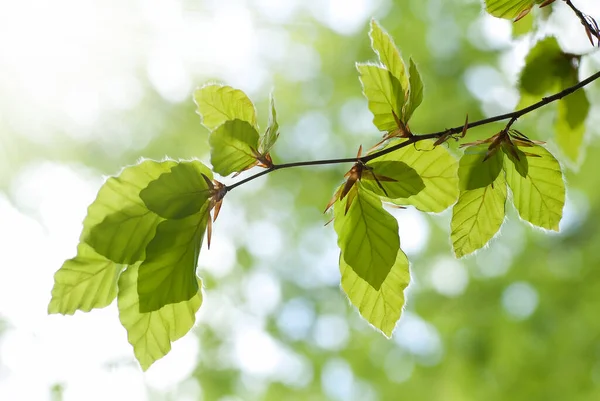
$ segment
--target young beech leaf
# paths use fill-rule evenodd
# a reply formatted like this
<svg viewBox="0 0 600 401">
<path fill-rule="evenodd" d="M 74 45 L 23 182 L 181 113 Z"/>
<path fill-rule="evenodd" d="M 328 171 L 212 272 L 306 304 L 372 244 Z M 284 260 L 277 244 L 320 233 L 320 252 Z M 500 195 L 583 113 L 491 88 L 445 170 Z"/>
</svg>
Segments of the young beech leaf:
<svg viewBox="0 0 600 401">
<path fill-rule="evenodd" d="M 273 146 L 277 140 L 279 136 L 279 126 L 277 120 L 275 105 L 273 96 L 271 94 L 270 103 L 270 110 L 268 126 L 265 134 L 261 136 L 259 150 L 260 154 L 264 155 L 268 154 Z"/>
<path fill-rule="evenodd" d="M 135 356 L 143 370 L 147 370 L 154 362 L 167 354 L 171 348 L 171 343 L 187 334 L 192 328 L 195 322 L 195 315 L 202 303 L 201 282 L 196 276 L 198 290 L 189 300 L 164 306 L 156 311 L 145 313 L 140 312 L 140 306 L 137 287 L 139 267 L 137 263 L 128 267 L 120 276 L 118 284 L 118 299 L 119 319 L 127 331 L 128 341 L 133 346 Z"/>
<path fill-rule="evenodd" d="M 558 108 L 557 117 L 555 125 L 555 133 L 556 141 L 562 152 L 574 163 L 578 161 L 584 140 L 585 132 L 585 124 L 590 108 L 590 104 L 585 91 L 581 89 L 558 101 Z M 578 83 L 576 72 L 573 78 L 563 81 L 563 89 Z"/>
<path fill-rule="evenodd" d="M 560 166 L 551 153 L 541 146 L 536 145 L 522 148 L 527 165 L 527 173 L 525 177 L 511 158 L 504 163 L 506 174 L 506 179 L 513 195 L 513 203 L 521 218 L 536 226 L 550 230 L 558 231 L 565 200 L 565 186 Z"/>
<path fill-rule="evenodd" d="M 577 69 L 572 62 L 572 56 L 565 55 L 562 51 L 555 37 L 548 37 L 537 42 L 535 46 L 531 49 L 525 60 L 526 63 L 520 74 L 519 82 L 519 86 L 521 97 L 518 108 L 525 107 L 540 100 L 545 94 L 559 90 L 564 79 L 573 75 L 573 71 L 577 74 Z"/>
<path fill-rule="evenodd" d="M 175 165 L 174 161 L 157 162 L 147 160 L 137 165 L 125 168 L 118 177 L 110 177 L 99 191 L 96 199 L 90 206 L 84 222 L 76 257 L 67 260 L 55 274 L 51 300 L 48 309 L 48 313 L 72 314 L 77 310 L 88 311 L 94 308 L 101 308 L 110 304 L 116 295 L 116 279 L 122 268 L 115 261 L 122 263 L 143 258 L 144 248 L 154 233 L 155 228 L 153 224 L 148 225 L 147 221 L 157 222 L 156 217 L 147 211 L 138 195 L 139 191 L 152 181 Z M 109 227 L 108 223 L 101 227 L 97 228 L 104 220 L 122 208 L 137 212 L 131 219 L 147 229 L 140 236 L 126 238 L 121 235 L 120 225 Z M 96 231 L 98 250 L 85 241 L 90 239 L 90 234 Z M 105 256 L 112 256 L 114 260 L 109 260 Z"/>
<path fill-rule="evenodd" d="M 385 211 L 379 198 L 358 184 L 353 186 L 345 200 L 337 201 L 334 206 L 334 227 L 338 235 L 338 242 L 344 261 L 364 280 L 374 289 L 379 290 L 395 261 L 400 246 L 397 221 L 392 215 Z M 352 196 L 354 200 L 346 212 L 346 203 Z"/>
<path fill-rule="evenodd" d="M 148 209 L 160 216 L 167 219 L 180 219 L 199 212 L 201 208 L 208 199 L 210 195 L 208 185 L 202 175 L 212 178 L 212 172 L 199 161 L 190 161 L 188 162 L 181 162 L 171 168 L 171 171 L 164 173 L 140 192 L 140 197 L 143 201 Z"/>
<path fill-rule="evenodd" d="M 451 237 L 455 254 L 458 258 L 467 255 L 484 246 L 499 230 L 503 222 L 505 214 L 505 206 L 507 194 L 506 181 L 504 175 L 501 171 L 503 162 L 503 153 L 499 151 L 495 152 L 484 162 L 483 160 L 487 152 L 487 145 L 468 147 L 460 161 L 459 172 L 461 189 L 458 201 L 454 207 L 451 224 Z"/>
<path fill-rule="evenodd" d="M 136 165 L 125 168 L 118 176 L 109 178 L 99 191 L 96 199 L 88 209 L 88 215 L 84 221 L 83 240 L 94 248 L 96 252 L 117 263 L 130 264 L 143 260 L 146 246 L 153 237 L 156 227 L 162 219 L 146 207 L 139 194 L 152 181 L 156 179 L 161 175 L 170 171 L 177 163 L 173 161 L 158 162 L 148 160 Z"/>
<path fill-rule="evenodd" d="M 410 84 L 408 102 L 406 103 L 404 115 L 406 124 L 412 116 L 414 111 L 419 107 L 422 102 L 423 98 L 423 83 L 422 81 L 416 65 L 411 57 L 409 60 L 409 70 L 410 76 L 409 80 Z"/>
<path fill-rule="evenodd" d="M 356 67 L 359 72 L 364 94 L 368 100 L 368 107 L 374 116 L 373 123 L 380 131 L 391 132 L 397 130 L 398 126 L 394 114 L 402 119 L 403 112 L 403 108 L 405 101 L 405 93 L 398 79 L 389 71 L 381 67 L 373 65 L 357 63 Z"/>
<path fill-rule="evenodd" d="M 542 3 L 545 0 L 485 0 L 487 12 L 496 17 L 513 20 L 522 18 L 529 12 L 534 5 Z"/>
<path fill-rule="evenodd" d="M 372 48 L 378 56 L 380 61 L 391 73 L 399 82 L 401 89 L 400 93 L 404 94 L 408 93 L 409 83 L 409 79 L 404 62 L 401 57 L 400 53 L 391 36 L 383 30 L 376 20 L 372 19 L 371 22 L 371 29 L 369 33 Z M 397 112 L 398 117 L 402 115 Z M 402 100 L 406 97 L 402 96 Z"/>
<path fill-rule="evenodd" d="M 165 220 L 158 225 L 155 236 L 148 245 L 146 251 L 146 258 L 141 264 L 139 270 L 137 292 L 138 290 L 140 312 L 150 312 L 158 310 L 166 305 L 189 300 L 198 292 L 198 284 L 196 278 L 196 267 L 209 216 L 208 211 L 208 202 L 206 202 L 201 211 L 196 214 L 177 220 Z"/>
<path fill-rule="evenodd" d="M 424 183 L 424 188 L 416 194 L 405 198 L 391 199 L 393 203 L 404 206 L 409 205 L 415 206 L 419 211 L 440 213 L 455 203 L 459 195 L 458 182 L 458 161 L 444 146 L 434 146 L 434 141 L 422 141 L 416 146 L 412 145 L 406 146 L 376 159 L 376 161 L 400 161 L 413 168 Z M 385 148 L 397 145 L 406 139 L 391 141 Z"/>
<path fill-rule="evenodd" d="M 236 119 L 248 122 L 252 126 L 256 128 L 256 113 L 254 105 L 243 91 L 231 87 L 214 84 L 210 84 L 196 90 L 194 94 L 194 99 L 197 106 L 197 112 L 202 118 L 202 124 L 211 131 L 227 121 Z"/>
<path fill-rule="evenodd" d="M 367 167 L 362 174 L 361 183 L 363 187 L 377 195 L 391 199 L 406 198 L 417 194 L 425 188 L 425 184 L 416 171 L 405 163 L 400 161 L 382 161 L 375 159 L 374 161 L 367 163 Z"/>
<path fill-rule="evenodd" d="M 122 267 L 96 253 L 90 246 L 84 243 L 79 243 L 77 250 L 77 256 L 64 262 L 62 267 L 54 274 L 54 286 L 52 290 L 52 297 L 48 307 L 48 314 L 59 313 L 73 315 L 77 309 L 86 312 L 96 308 L 102 308 L 109 305 L 117 295 L 117 279 Z"/>
<path fill-rule="evenodd" d="M 231 121 L 227 121 L 220 126 L 210 134 L 209 141 L 211 148 L 211 161 L 214 171 L 223 176 L 243 171 L 257 164 L 256 158 L 258 146 L 259 135 L 256 129 L 248 122 L 237 119 Z"/>
<path fill-rule="evenodd" d="M 391 336 L 397 322 L 400 318 L 405 301 L 404 292 L 410 281 L 409 263 L 407 258 L 402 250 L 398 250 L 395 262 L 378 290 L 374 288 L 357 274 L 354 269 L 347 264 L 341 254 L 339 259 L 341 278 L 341 285 L 351 303 L 358 309 L 361 316 L 378 329 L 387 337 Z"/>
</svg>

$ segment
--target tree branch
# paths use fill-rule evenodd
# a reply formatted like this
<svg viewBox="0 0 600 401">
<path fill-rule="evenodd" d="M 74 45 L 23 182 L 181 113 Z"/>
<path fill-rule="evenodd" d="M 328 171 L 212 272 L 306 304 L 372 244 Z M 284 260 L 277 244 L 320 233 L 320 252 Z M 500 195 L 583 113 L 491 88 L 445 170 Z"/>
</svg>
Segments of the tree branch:
<svg viewBox="0 0 600 401">
<path fill-rule="evenodd" d="M 563 0 L 571 9 L 576 15 L 579 19 L 581 23 L 586 29 L 589 38 L 593 45 L 594 45 L 593 41 L 590 35 L 593 35 L 598 41 L 598 46 L 600 46 L 600 31 L 596 22 L 594 19 L 586 15 L 573 5 L 572 0 Z"/>
<path fill-rule="evenodd" d="M 305 161 L 281 164 L 275 165 L 254 175 L 244 179 L 227 187 L 229 191 L 241 185 L 274 171 L 279 170 L 296 167 L 320 165 L 326 165 L 361 162 L 365 163 L 420 141 L 458 134 L 463 131 L 464 125 L 437 132 L 420 135 L 414 135 L 403 142 L 377 152 L 362 157 Z M 584 80 L 553 95 L 542 98 L 542 100 L 532 105 L 516 111 L 472 122 L 468 124 L 468 128 L 473 128 L 509 119 L 511 124 L 524 115 L 525 115 L 560 99 L 584 87 L 594 81 L 600 78 L 600 71 Z"/>
</svg>

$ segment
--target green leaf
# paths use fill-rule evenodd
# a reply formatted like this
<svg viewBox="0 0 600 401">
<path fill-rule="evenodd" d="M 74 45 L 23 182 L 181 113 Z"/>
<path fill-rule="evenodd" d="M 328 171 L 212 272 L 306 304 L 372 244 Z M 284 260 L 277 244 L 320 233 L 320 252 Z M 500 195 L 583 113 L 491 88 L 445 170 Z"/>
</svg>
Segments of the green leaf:
<svg viewBox="0 0 600 401">
<path fill-rule="evenodd" d="M 372 19 L 371 22 L 371 28 L 369 33 L 372 48 L 378 56 L 380 61 L 391 73 L 399 82 L 401 90 L 399 93 L 406 94 L 408 91 L 409 85 L 409 81 L 404 62 L 401 57 L 400 53 L 394 42 L 393 38 L 388 33 L 383 30 L 376 20 Z M 398 117 L 402 117 L 400 113 L 397 113 Z"/>
<path fill-rule="evenodd" d="M 125 168 L 118 176 L 109 178 L 99 191 L 96 199 L 88 209 L 88 215 L 84 221 L 84 230 L 82 234 L 84 241 L 93 247 L 96 252 L 117 263 L 126 264 L 131 264 L 144 259 L 145 248 L 154 235 L 156 227 L 162 219 L 148 209 L 140 197 L 140 192 L 161 175 L 170 171 L 177 163 L 173 161 L 159 162 L 148 160 L 136 165 Z"/>
<path fill-rule="evenodd" d="M 562 152 L 574 163 L 578 161 L 584 140 L 585 134 L 585 124 L 590 108 L 590 103 L 584 90 L 580 89 L 562 99 L 558 103 L 558 109 L 555 130 L 556 141 Z M 576 74 L 574 78 L 564 83 L 563 88 L 574 85 L 578 82 Z"/>
<path fill-rule="evenodd" d="M 403 115 L 402 110 L 405 102 L 404 97 L 404 91 L 398 79 L 389 71 L 383 68 L 377 66 L 357 63 L 356 65 L 363 88 L 363 92 L 368 100 L 368 107 L 374 116 L 373 123 L 380 131 L 390 132 L 396 130 L 398 126 L 394 118 L 393 113 L 401 119 Z"/>
<path fill-rule="evenodd" d="M 484 161 L 486 155 L 488 151 L 488 147 L 484 144 L 479 146 L 473 146 L 466 148 L 463 156 L 461 159 L 458 173 L 459 177 L 459 187 L 461 191 L 472 190 L 489 186 L 495 181 L 502 170 L 503 164 L 503 154 L 497 151 L 486 160 Z"/>
<path fill-rule="evenodd" d="M 190 299 L 181 303 L 167 305 L 156 311 L 141 314 L 137 287 L 139 265 L 133 265 L 128 267 L 126 271 L 121 274 L 118 284 L 118 299 L 119 319 L 127 331 L 129 343 L 133 346 L 135 355 L 143 370 L 147 370 L 154 362 L 167 354 L 171 348 L 171 343 L 187 334 L 192 328 L 195 322 L 195 315 L 202 303 L 202 294 L 200 290 Z M 200 279 L 198 279 L 197 288 L 202 286 Z"/>
<path fill-rule="evenodd" d="M 99 255 L 88 245 L 80 242 L 76 258 L 65 261 L 63 265 L 54 275 L 54 286 L 52 290 L 52 296 L 48 308 L 48 314 L 58 313 L 68 315 L 74 314 L 76 310 L 87 312 L 95 308 L 102 308 L 107 306 L 113 301 L 117 294 L 117 279 L 121 270 L 121 266 Z"/>
<path fill-rule="evenodd" d="M 425 188 L 424 182 L 415 170 L 403 162 L 397 161 L 383 161 L 376 159 L 375 161 L 367 163 L 368 170 L 363 171 L 361 182 L 362 186 L 369 191 L 377 195 L 392 199 L 405 198 L 415 195 Z"/>
<path fill-rule="evenodd" d="M 527 10 L 530 10 L 534 5 L 542 2 L 544 0 L 485 0 L 487 12 L 496 17 L 508 19 L 515 19 Z"/>
<path fill-rule="evenodd" d="M 380 161 L 402 161 L 415 170 L 425 185 L 424 189 L 411 197 L 395 199 L 391 202 L 400 205 L 412 205 L 421 211 L 438 213 L 443 211 L 455 203 L 458 197 L 458 161 L 444 146 L 433 146 L 434 141 L 421 141 L 415 145 L 409 145 L 376 159 Z M 407 139 L 403 139 L 390 142 L 384 149 L 401 143 Z"/>
<path fill-rule="evenodd" d="M 256 128 L 256 113 L 254 105 L 243 91 L 231 87 L 214 84 L 210 84 L 196 90 L 194 94 L 194 99 L 197 106 L 197 112 L 202 118 L 202 124 L 211 131 L 227 121 L 236 119 L 248 122 L 252 126 Z"/>
<path fill-rule="evenodd" d="M 199 161 L 193 161 L 189 162 L 182 162 L 172 167 L 170 171 L 161 175 L 140 192 L 140 197 L 143 201 L 148 209 L 162 217 L 168 219 L 180 219 L 199 212 L 201 208 L 210 196 L 207 181 L 203 178 L 203 174 L 209 178 L 212 178 L 212 172 Z"/>
<path fill-rule="evenodd" d="M 359 185 L 355 185 L 348 195 L 342 200 L 335 203 L 334 208 L 334 227 L 338 235 L 338 245 L 341 250 L 344 261 L 352 267 L 358 276 L 367 282 L 376 290 L 380 289 L 395 261 L 400 246 L 398 231 L 398 224 L 395 218 L 384 209 L 379 198 Z M 346 213 L 346 206 L 349 198 L 354 200 Z"/>
<path fill-rule="evenodd" d="M 525 66 L 521 72 L 519 82 L 519 87 L 521 94 L 521 98 L 518 108 L 525 107 L 541 99 L 545 94 L 558 91 L 564 79 L 571 76 L 575 68 L 572 62 L 572 57 L 563 53 L 555 37 L 548 37 L 536 43 L 527 56 Z"/>
<path fill-rule="evenodd" d="M 196 269 L 203 238 L 207 227 L 208 211 L 208 201 L 199 213 L 179 220 L 165 220 L 158 225 L 155 236 L 148 245 L 146 251 L 146 258 L 140 266 L 138 278 L 138 288 L 140 312 L 150 312 L 158 310 L 166 305 L 189 300 L 198 292 L 198 286 L 196 278 Z"/>
<path fill-rule="evenodd" d="M 138 194 L 150 182 L 169 170 L 176 163 L 172 161 L 158 162 L 147 160 L 135 166 L 125 168 L 118 177 L 110 177 L 99 191 L 96 199 L 90 206 L 84 222 L 76 257 L 67 260 L 55 274 L 51 300 L 48 309 L 48 313 L 73 314 L 76 310 L 89 311 L 94 308 L 101 308 L 110 304 L 116 295 L 116 283 L 117 277 L 122 268 L 119 264 L 143 259 L 145 247 L 152 237 L 159 219 L 146 209 Z M 142 235 L 134 236 L 124 235 L 124 226 L 118 223 L 113 226 L 115 212 L 119 213 L 120 208 L 126 209 L 128 214 L 136 214 L 125 223 L 134 222 L 142 231 Z M 94 237 L 98 241 L 88 241 Z"/>
<path fill-rule="evenodd" d="M 508 160 L 505 164 L 506 178 L 513 195 L 513 203 L 521 218 L 536 226 L 551 230 L 558 231 L 565 200 L 565 186 L 560 166 L 551 153 L 541 146 L 533 146 L 531 147 L 522 147 L 521 150 L 527 155 L 526 160 L 528 167 L 526 177 L 522 176 L 513 162 Z"/>
<path fill-rule="evenodd" d="M 266 131 L 264 135 L 260 139 L 260 144 L 259 149 L 261 154 L 264 155 L 268 154 L 273 146 L 277 140 L 279 136 L 279 126 L 277 120 L 275 105 L 273 96 L 271 96 L 270 101 L 270 112 L 268 126 Z"/>
<path fill-rule="evenodd" d="M 498 166 L 502 166 L 504 154 L 500 151 L 495 152 L 485 163 L 483 160 L 487 151 L 487 146 L 474 146 L 466 149 L 459 166 L 460 186 L 461 190 L 458 201 L 454 207 L 451 225 L 451 237 L 455 254 L 459 258 L 471 253 L 487 244 L 499 230 L 504 220 L 507 192 L 506 181 L 503 173 L 498 173 Z M 487 182 L 489 184 L 481 186 Z"/>
<path fill-rule="evenodd" d="M 393 331 L 397 322 L 400 318 L 405 301 L 404 292 L 410 281 L 409 262 L 403 251 L 399 250 L 394 263 L 387 276 L 377 291 L 368 282 L 364 280 L 345 262 L 344 258 L 340 255 L 341 286 L 352 304 L 358 308 L 360 315 L 389 338 Z"/>
<path fill-rule="evenodd" d="M 213 166 L 213 170 L 222 176 L 226 176 L 233 173 L 238 173 L 256 164 L 257 161 L 255 156 L 258 149 L 259 134 L 255 128 L 247 122 L 237 119 L 231 121 L 227 121 L 210 134 L 209 141 L 211 148 L 211 162 Z"/>
<path fill-rule="evenodd" d="M 409 62 L 410 83 L 409 98 L 406 107 L 404 118 L 405 118 L 404 122 L 407 123 L 412 116 L 414 111 L 419 107 L 422 102 L 423 98 L 423 83 L 420 74 L 414 61 L 410 57 Z"/>
</svg>

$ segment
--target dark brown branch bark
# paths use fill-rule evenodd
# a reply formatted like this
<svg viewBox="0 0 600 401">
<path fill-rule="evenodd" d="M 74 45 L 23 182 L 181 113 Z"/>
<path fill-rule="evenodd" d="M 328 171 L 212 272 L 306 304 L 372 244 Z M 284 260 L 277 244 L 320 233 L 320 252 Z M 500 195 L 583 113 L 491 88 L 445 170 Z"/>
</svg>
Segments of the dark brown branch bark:
<svg viewBox="0 0 600 401">
<path fill-rule="evenodd" d="M 277 164 L 254 175 L 246 178 L 227 187 L 229 191 L 248 182 L 277 170 L 297 167 L 321 165 L 326 165 L 361 162 L 365 163 L 420 141 L 439 138 L 445 135 L 453 135 L 462 133 L 464 125 L 437 132 L 420 135 L 415 135 L 403 142 L 380 151 L 358 158 L 348 158 L 305 161 L 281 164 Z M 484 125 L 509 119 L 511 125 L 519 118 L 523 116 L 562 98 L 580 89 L 594 81 L 600 78 L 600 72 L 597 72 L 584 80 L 553 95 L 544 98 L 540 101 L 528 107 L 512 112 L 468 123 L 469 129 Z"/>
</svg>

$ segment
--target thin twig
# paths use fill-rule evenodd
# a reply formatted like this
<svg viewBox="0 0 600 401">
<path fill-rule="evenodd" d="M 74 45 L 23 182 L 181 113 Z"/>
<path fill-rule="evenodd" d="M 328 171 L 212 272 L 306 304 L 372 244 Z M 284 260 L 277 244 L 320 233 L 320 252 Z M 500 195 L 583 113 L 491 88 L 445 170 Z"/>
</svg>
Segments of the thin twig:
<svg viewBox="0 0 600 401">
<path fill-rule="evenodd" d="M 241 185 L 274 171 L 290 168 L 306 166 L 323 165 L 328 165 L 360 162 L 365 163 L 420 141 L 439 138 L 444 135 L 452 135 L 461 133 L 464 129 L 464 125 L 437 132 L 420 135 L 414 135 L 405 141 L 377 152 L 358 158 L 348 158 L 305 161 L 273 165 L 272 167 L 231 185 L 227 187 L 229 191 Z M 505 120 L 510 119 L 509 127 L 521 117 L 544 106 L 560 99 L 580 89 L 594 81 L 600 78 L 600 71 L 584 80 L 553 95 L 544 98 L 540 101 L 532 105 L 516 111 L 484 119 L 469 123 L 469 129 L 488 124 Z"/>
<path fill-rule="evenodd" d="M 587 19 L 592 17 L 587 16 L 577 8 L 574 5 L 571 0 L 563 0 L 572 10 L 576 15 L 579 19 L 581 23 L 586 29 L 589 34 L 594 36 L 598 40 L 598 44 L 600 47 L 600 31 L 598 30 L 598 26 L 593 26 L 589 19 Z M 592 44 L 593 46 L 593 41 Z"/>
</svg>

